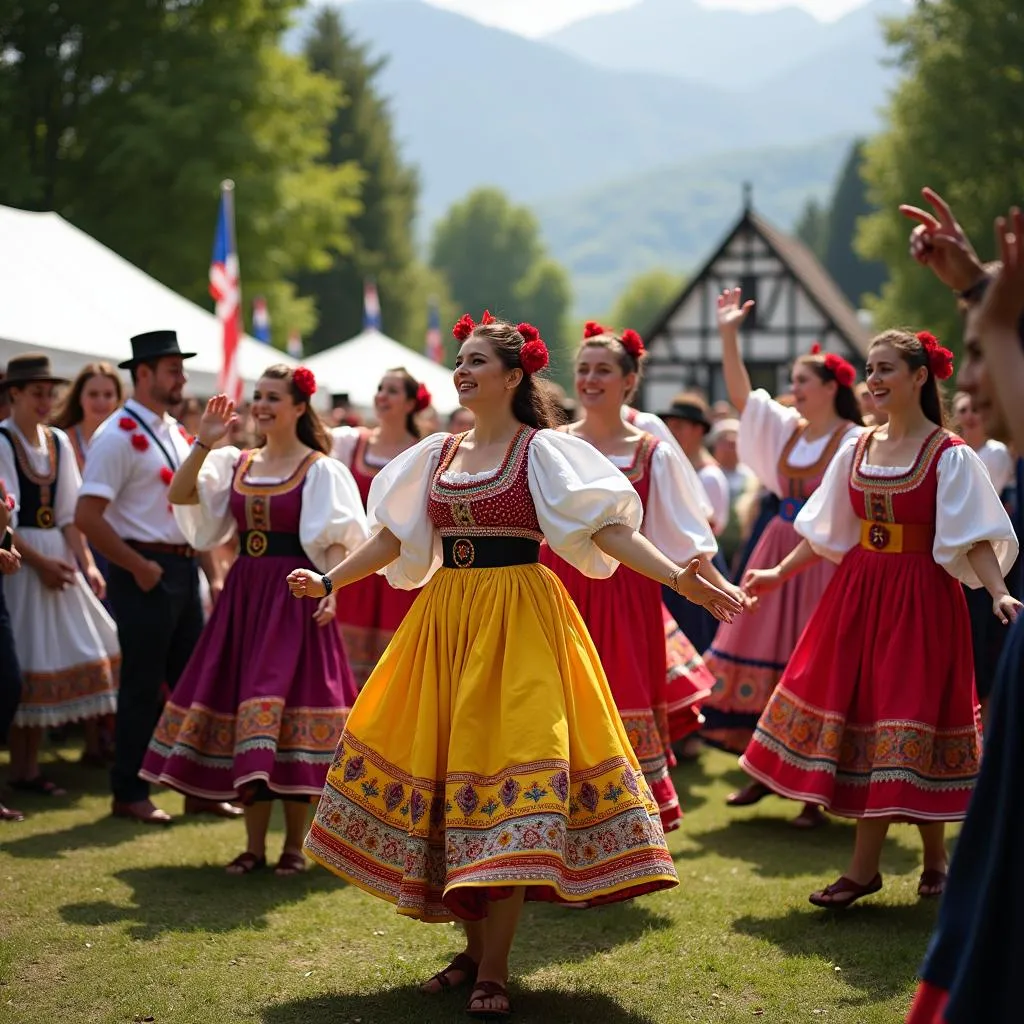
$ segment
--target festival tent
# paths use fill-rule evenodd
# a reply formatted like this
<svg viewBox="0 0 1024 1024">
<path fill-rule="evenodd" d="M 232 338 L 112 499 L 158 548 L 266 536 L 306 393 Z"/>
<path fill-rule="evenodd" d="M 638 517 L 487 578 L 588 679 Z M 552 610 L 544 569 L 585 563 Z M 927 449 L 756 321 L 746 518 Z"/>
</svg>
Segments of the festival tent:
<svg viewBox="0 0 1024 1024">
<path fill-rule="evenodd" d="M 0 206 L 0 364 L 25 351 L 43 351 L 50 357 L 56 373 L 72 378 L 85 362 L 102 360 L 116 364 L 131 357 L 130 336 L 156 329 L 175 329 L 182 349 L 198 353 L 185 364 L 189 379 L 186 393 L 199 397 L 215 394 L 222 357 L 222 326 L 214 315 L 172 291 L 55 213 L 35 213 Z M 239 368 L 248 394 L 264 368 L 274 362 L 297 365 L 294 359 L 246 335 L 239 348 Z M 205 248 L 200 245 L 196 262 L 204 265 L 208 258 Z"/>
<path fill-rule="evenodd" d="M 308 358 L 305 363 L 315 374 L 320 385 L 328 388 L 333 393 L 347 393 L 352 405 L 368 409 L 372 407 L 378 383 L 387 370 L 403 366 L 431 392 L 433 406 L 441 414 L 451 413 L 459 404 L 451 371 L 374 329 L 367 329 L 356 336 Z"/>
</svg>

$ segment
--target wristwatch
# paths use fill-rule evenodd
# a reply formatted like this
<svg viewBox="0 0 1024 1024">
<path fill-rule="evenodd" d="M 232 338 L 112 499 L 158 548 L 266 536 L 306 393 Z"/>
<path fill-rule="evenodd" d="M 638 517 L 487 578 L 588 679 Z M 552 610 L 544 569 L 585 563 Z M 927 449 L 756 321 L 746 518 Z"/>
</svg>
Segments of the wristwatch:
<svg viewBox="0 0 1024 1024">
<path fill-rule="evenodd" d="M 329 575 L 326 574 L 321 576 L 321 580 L 325 589 L 325 596 L 330 595 L 333 590 L 333 583 Z"/>
</svg>

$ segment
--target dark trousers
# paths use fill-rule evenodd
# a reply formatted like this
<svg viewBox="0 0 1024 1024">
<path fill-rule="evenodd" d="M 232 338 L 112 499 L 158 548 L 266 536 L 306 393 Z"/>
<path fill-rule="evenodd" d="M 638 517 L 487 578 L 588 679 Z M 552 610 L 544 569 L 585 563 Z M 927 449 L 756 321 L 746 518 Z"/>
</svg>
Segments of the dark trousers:
<svg viewBox="0 0 1024 1024">
<path fill-rule="evenodd" d="M 19 703 L 21 694 L 21 679 L 11 623 L 3 592 L 3 578 L 0 576 L 0 743 L 6 742 L 8 731 Z"/>
<path fill-rule="evenodd" d="M 122 663 L 115 732 L 115 756 L 110 778 L 114 799 L 125 803 L 148 799 L 150 785 L 137 776 L 162 709 L 164 684 L 173 689 L 192 653 L 203 627 L 203 615 L 195 560 L 170 555 L 146 554 L 163 567 L 164 574 L 157 586 L 147 593 L 141 592 L 130 573 L 112 563 L 109 568 L 108 595 L 117 624 L 122 656 Z"/>
</svg>

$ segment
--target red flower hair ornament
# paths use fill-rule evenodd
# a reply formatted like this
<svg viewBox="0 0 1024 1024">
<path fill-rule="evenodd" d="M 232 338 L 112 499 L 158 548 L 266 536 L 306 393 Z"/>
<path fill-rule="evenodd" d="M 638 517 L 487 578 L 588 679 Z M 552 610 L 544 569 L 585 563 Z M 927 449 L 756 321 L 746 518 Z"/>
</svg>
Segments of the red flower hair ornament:
<svg viewBox="0 0 1024 1024">
<path fill-rule="evenodd" d="M 310 399 L 317 389 L 317 385 L 315 377 L 312 371 L 305 367 L 299 366 L 293 373 L 292 381 L 295 387 L 306 399 Z"/>
<path fill-rule="evenodd" d="M 526 322 L 517 324 L 516 328 L 525 341 L 519 353 L 521 368 L 528 374 L 534 374 L 544 369 L 549 363 L 549 353 L 546 345 L 541 338 L 538 328 Z"/>
<path fill-rule="evenodd" d="M 851 388 L 856 381 L 856 372 L 853 366 L 844 358 L 834 353 L 829 353 L 824 356 L 823 364 L 840 386 Z M 822 346 L 816 341 L 811 347 L 809 354 L 815 356 L 822 354 Z"/>
<path fill-rule="evenodd" d="M 621 343 L 627 352 L 633 359 L 638 361 L 645 352 L 645 348 L 644 343 L 640 335 L 634 329 L 626 329 L 621 336 Z"/>
<path fill-rule="evenodd" d="M 457 321 L 453 328 L 452 333 L 455 338 L 460 341 L 465 341 L 472 333 L 478 325 L 473 319 L 470 314 L 466 313 Z M 485 326 L 496 322 L 496 318 L 491 314 L 489 310 L 485 310 L 482 316 L 479 326 Z"/>
<path fill-rule="evenodd" d="M 432 396 L 428 389 L 424 383 L 420 383 L 417 392 L 416 397 L 415 412 L 420 412 L 429 407 L 432 401 Z"/>
<path fill-rule="evenodd" d="M 584 340 L 607 333 L 607 329 L 602 325 L 595 321 L 587 321 L 585 325 L 583 336 Z"/>
<path fill-rule="evenodd" d="M 927 354 L 930 368 L 933 375 L 940 380 L 945 380 L 952 376 L 954 363 L 953 353 L 941 345 L 936 337 L 928 331 L 921 331 L 916 336 Z"/>
</svg>

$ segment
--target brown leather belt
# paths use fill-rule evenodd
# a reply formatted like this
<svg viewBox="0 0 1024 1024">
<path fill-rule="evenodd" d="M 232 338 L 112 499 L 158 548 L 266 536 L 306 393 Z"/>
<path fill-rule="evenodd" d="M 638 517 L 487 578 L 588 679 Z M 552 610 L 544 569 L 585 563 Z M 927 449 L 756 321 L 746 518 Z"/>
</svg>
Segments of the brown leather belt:
<svg viewBox="0 0 1024 1024">
<path fill-rule="evenodd" d="M 195 549 L 185 544 L 174 544 L 159 542 L 147 542 L 132 540 L 126 540 L 126 544 L 143 553 L 160 554 L 189 559 L 193 558 L 197 555 Z"/>
<path fill-rule="evenodd" d="M 922 524 L 903 524 L 861 520 L 860 546 L 869 551 L 898 554 L 907 553 L 931 553 L 934 541 L 935 531 L 933 526 Z"/>
</svg>

